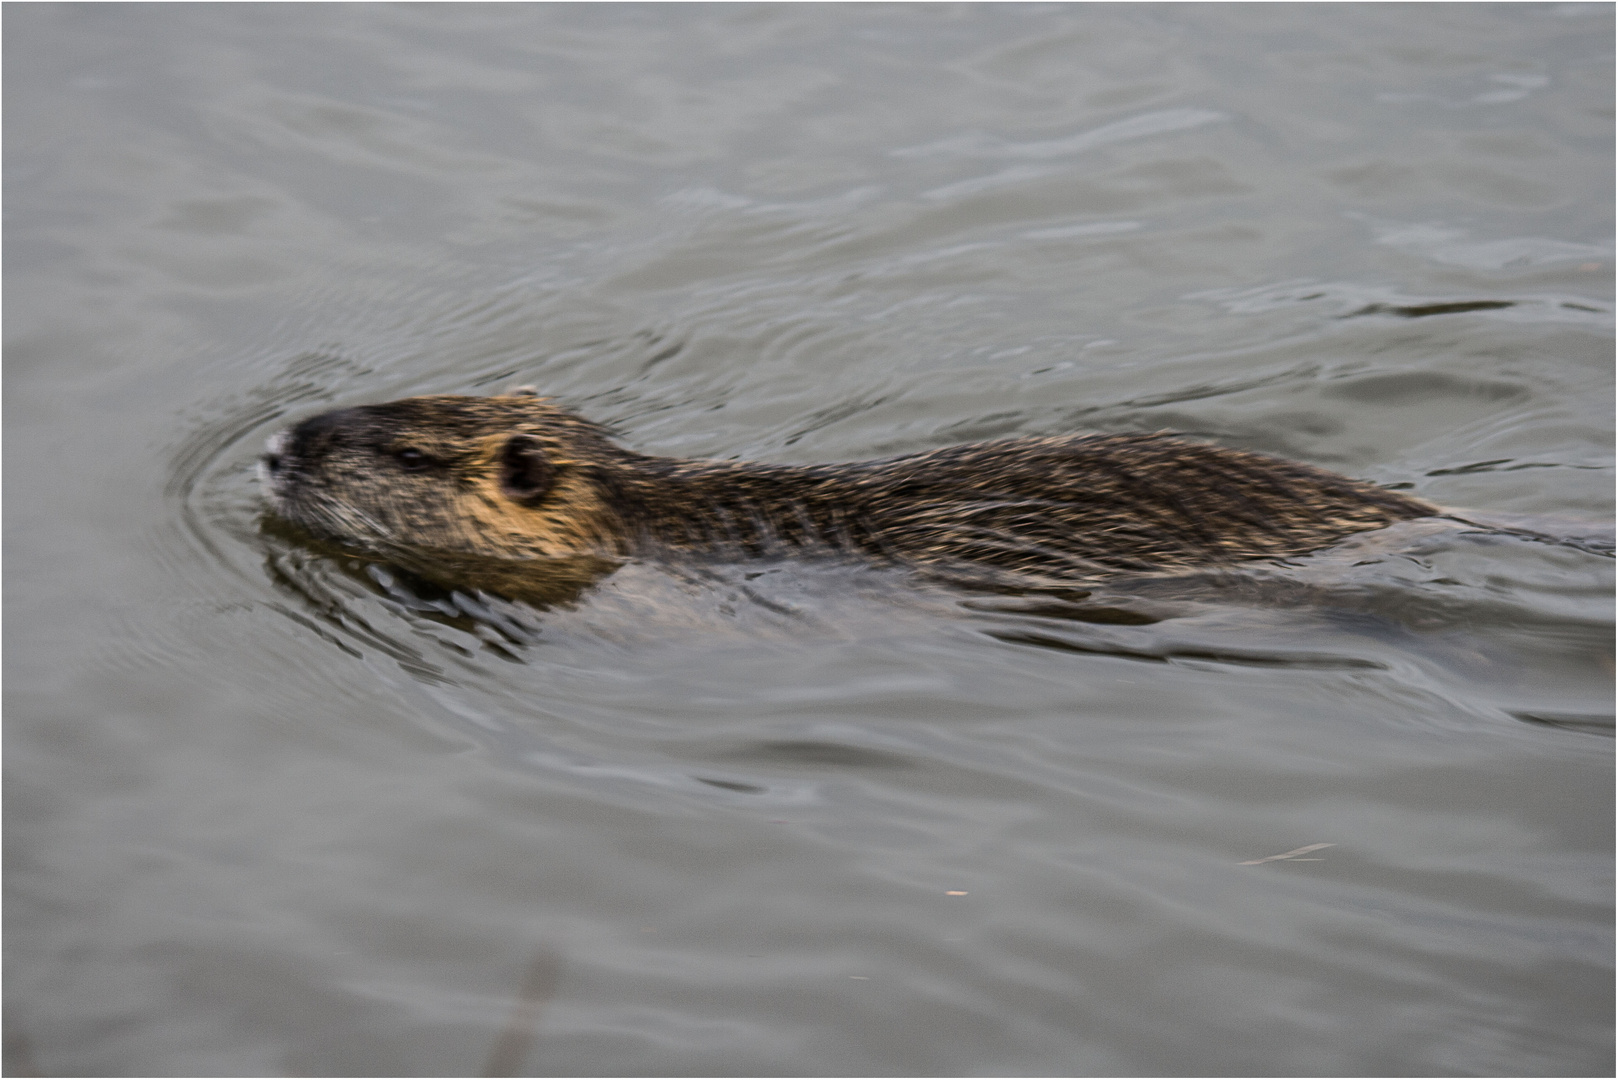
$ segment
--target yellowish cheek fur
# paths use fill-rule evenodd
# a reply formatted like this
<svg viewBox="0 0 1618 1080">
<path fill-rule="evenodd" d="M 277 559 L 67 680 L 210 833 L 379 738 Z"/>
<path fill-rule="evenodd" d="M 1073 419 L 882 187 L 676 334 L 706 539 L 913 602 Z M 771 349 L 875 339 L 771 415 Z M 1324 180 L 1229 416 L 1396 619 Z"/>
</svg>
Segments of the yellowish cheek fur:
<svg viewBox="0 0 1618 1080">
<path fill-rule="evenodd" d="M 608 524 L 608 512 L 592 488 L 580 478 L 564 476 L 538 506 L 531 507 L 516 503 L 502 493 L 493 478 L 480 478 L 473 486 L 473 493 L 466 499 L 465 514 L 476 523 L 473 530 L 486 545 L 491 538 L 502 537 L 511 556 L 560 558 L 618 553 L 613 531 Z"/>
</svg>

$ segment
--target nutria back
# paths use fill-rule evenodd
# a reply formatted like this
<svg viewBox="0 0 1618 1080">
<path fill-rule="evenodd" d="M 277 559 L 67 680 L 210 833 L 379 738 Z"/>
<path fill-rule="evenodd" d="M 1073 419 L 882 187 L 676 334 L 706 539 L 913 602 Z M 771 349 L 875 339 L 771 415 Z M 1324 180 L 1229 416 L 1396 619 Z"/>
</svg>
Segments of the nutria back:
<svg viewBox="0 0 1618 1080">
<path fill-rule="evenodd" d="M 651 457 L 616 446 L 601 427 L 529 394 L 490 397 L 432 396 L 339 410 L 306 420 L 272 438 L 260 466 L 271 509 L 279 518 L 345 549 L 415 564 L 477 559 L 511 567 L 610 564 L 623 558 L 675 551 L 744 557 L 794 550 L 845 552 L 936 568 L 969 566 L 1071 580 L 1109 572 L 1179 570 L 1308 553 L 1355 533 L 1438 512 L 1418 500 L 1300 463 L 1153 434 L 1057 436 L 979 443 L 872 461 L 801 466 Z"/>
</svg>

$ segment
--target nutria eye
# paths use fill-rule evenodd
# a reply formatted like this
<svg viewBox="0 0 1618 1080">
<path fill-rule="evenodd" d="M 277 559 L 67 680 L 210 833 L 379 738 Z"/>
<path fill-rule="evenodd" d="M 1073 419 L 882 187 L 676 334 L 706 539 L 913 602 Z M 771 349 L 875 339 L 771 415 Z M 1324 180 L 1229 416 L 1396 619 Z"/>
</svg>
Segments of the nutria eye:
<svg viewBox="0 0 1618 1080">
<path fill-rule="evenodd" d="M 413 448 L 405 448 L 393 454 L 405 472 L 420 473 L 430 469 L 434 463 L 432 459 L 420 450 Z"/>
<path fill-rule="evenodd" d="M 518 502 L 531 503 L 543 497 L 552 488 L 557 471 L 549 461 L 540 440 L 532 436 L 520 434 L 512 437 L 501 450 L 499 461 L 501 491 Z"/>
</svg>

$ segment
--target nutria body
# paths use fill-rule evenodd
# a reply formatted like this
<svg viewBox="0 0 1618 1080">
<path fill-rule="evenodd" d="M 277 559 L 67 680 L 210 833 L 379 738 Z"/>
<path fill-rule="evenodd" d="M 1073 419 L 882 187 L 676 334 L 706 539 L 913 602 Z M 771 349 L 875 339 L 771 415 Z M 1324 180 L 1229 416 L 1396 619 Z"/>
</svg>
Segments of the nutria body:
<svg viewBox="0 0 1618 1080">
<path fill-rule="evenodd" d="M 943 570 L 969 567 L 1067 581 L 1123 571 L 1172 571 L 1308 553 L 1355 533 L 1438 512 L 1418 500 L 1303 464 L 1154 434 L 1058 436 L 971 444 L 881 460 L 807 466 L 658 458 L 621 448 L 599 426 L 527 394 L 487 397 L 432 396 L 339 410 L 306 420 L 271 439 L 261 470 L 273 514 L 323 540 L 417 569 L 477 563 L 519 576 L 557 567 L 607 567 L 622 559 L 673 551 L 743 557 L 803 549 L 846 552 Z"/>
</svg>

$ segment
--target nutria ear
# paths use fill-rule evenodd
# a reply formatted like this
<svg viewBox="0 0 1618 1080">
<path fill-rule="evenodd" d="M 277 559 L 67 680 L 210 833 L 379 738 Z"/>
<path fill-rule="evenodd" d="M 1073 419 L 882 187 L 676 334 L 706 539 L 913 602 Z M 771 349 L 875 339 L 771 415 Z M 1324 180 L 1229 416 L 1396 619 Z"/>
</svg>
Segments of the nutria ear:
<svg viewBox="0 0 1618 1080">
<path fill-rule="evenodd" d="M 501 491 L 515 501 L 529 503 L 542 498 L 550 489 L 554 481 L 556 471 L 548 459 L 540 441 L 532 435 L 518 434 L 508 440 L 499 454 L 500 484 Z"/>
</svg>

